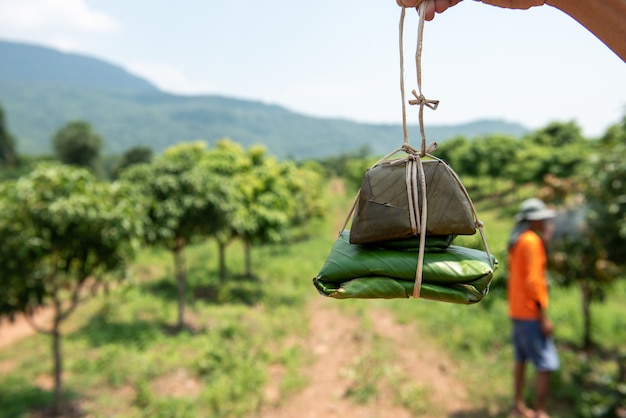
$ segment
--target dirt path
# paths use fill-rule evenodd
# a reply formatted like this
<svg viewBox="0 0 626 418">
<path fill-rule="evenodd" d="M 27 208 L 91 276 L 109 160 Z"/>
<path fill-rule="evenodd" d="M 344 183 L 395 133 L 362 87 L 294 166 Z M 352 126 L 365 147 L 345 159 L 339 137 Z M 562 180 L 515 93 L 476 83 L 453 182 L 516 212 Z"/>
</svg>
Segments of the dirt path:
<svg viewBox="0 0 626 418">
<path fill-rule="evenodd" d="M 389 311 L 382 309 L 367 311 L 367 319 L 342 313 L 341 303 L 350 303 L 320 296 L 311 301 L 309 332 L 301 347 L 311 352 L 313 361 L 303 373 L 308 382 L 305 388 L 285 399 L 280 399 L 279 388 L 282 373 L 275 373 L 268 389 L 270 406 L 261 410 L 259 418 L 345 418 L 407 418 L 421 416 L 432 418 L 458 416 L 471 409 L 465 385 L 456 378 L 456 369 L 450 359 L 430 342 L 416 331 L 415 324 L 403 325 L 396 322 Z M 387 371 L 399 371 L 404 384 L 376 388 L 380 392 L 365 404 L 357 404 L 347 395 L 356 383 L 350 372 L 356 359 L 364 357 L 368 353 L 373 356 L 372 368 L 383 368 Z M 400 407 L 396 397 L 397 386 L 413 388 L 408 397 L 409 407 Z M 334 229 L 339 231 L 345 219 L 346 211 L 337 207 L 332 214 Z M 345 195 L 345 189 L 342 181 L 336 180 L 329 184 L 329 195 Z M 371 352 L 378 349 L 375 340 L 383 343 L 385 352 L 382 359 Z M 375 361 L 384 361 L 384 365 L 377 365 Z M 366 322 L 367 330 L 363 329 Z"/>
<path fill-rule="evenodd" d="M 6 319 L 0 320 L 0 349 L 8 346 L 36 332 L 28 323 L 22 314 L 17 314 L 13 322 Z M 37 324 L 45 326 L 49 325 L 52 319 L 53 311 L 50 307 L 39 308 L 34 319 Z"/>
<path fill-rule="evenodd" d="M 283 399 L 280 394 L 279 386 L 283 374 L 280 370 L 270 371 L 271 379 L 266 392 L 267 406 L 260 411 L 258 418 L 407 418 L 425 416 L 432 418 L 460 416 L 471 408 L 465 386 L 457 379 L 455 366 L 448 357 L 416 330 L 415 324 L 404 325 L 396 322 L 390 312 L 381 308 L 366 311 L 364 317 L 345 313 L 340 304 L 349 302 L 319 296 L 313 298 L 309 307 L 310 315 L 309 331 L 304 340 L 299 342 L 304 349 L 310 351 L 312 361 L 303 373 L 308 383 L 303 389 Z M 381 382 L 375 394 L 360 404 L 347 394 L 359 383 L 359 375 L 353 372 L 358 366 L 365 375 L 368 367 L 394 373 L 395 378 L 401 377 L 402 383 Z M 0 349 L 34 333 L 32 329 L 22 317 L 13 323 L 0 322 Z M 408 405 L 401 406 L 394 391 L 407 386 L 415 390 L 408 395 Z M 334 214 L 336 229 L 339 230 L 346 214 L 342 212 Z M 44 310 L 38 315 L 37 322 L 49 320 L 51 313 Z M 355 365 L 356 361 L 370 355 L 370 363 Z M 343 184 L 334 182 L 335 193 L 343 193 Z M 380 344 L 384 352 L 382 359 L 376 354 Z"/>
<path fill-rule="evenodd" d="M 365 334 L 361 328 L 363 319 L 342 314 L 336 304 L 345 302 L 320 297 L 312 302 L 312 311 L 309 334 L 303 345 L 312 351 L 314 360 L 305 372 L 309 384 L 302 390 L 287 399 L 276 401 L 277 405 L 261 411 L 260 418 L 289 418 L 293 417 L 314 418 L 350 417 L 355 418 L 408 418 L 418 416 L 447 417 L 470 409 L 465 386 L 454 377 L 455 369 L 450 360 L 439 350 L 420 337 L 413 326 L 395 323 L 391 312 L 379 309 L 367 313 L 371 330 Z M 382 340 L 386 350 L 391 348 L 393 354 L 386 357 L 384 368 L 400 370 L 410 386 L 422 389 L 413 402 L 426 404 L 427 415 L 421 415 L 418 411 L 422 408 L 419 404 L 410 409 L 399 406 L 393 393 L 389 393 L 390 388 L 380 388 L 380 394 L 364 404 L 356 404 L 346 395 L 355 383 L 347 371 L 359 356 L 371 349 L 371 343 L 377 339 Z"/>
</svg>

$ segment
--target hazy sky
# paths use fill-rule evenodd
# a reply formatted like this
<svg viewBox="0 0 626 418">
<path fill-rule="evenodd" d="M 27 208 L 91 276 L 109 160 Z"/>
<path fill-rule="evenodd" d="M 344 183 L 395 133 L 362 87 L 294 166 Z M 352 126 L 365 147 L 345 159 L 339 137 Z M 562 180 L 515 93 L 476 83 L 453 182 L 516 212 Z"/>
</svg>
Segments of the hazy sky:
<svg viewBox="0 0 626 418">
<path fill-rule="evenodd" d="M 217 94 L 277 104 L 307 115 L 346 118 L 358 121 L 401 123 L 398 29 L 400 10 L 393 0 L 67 0 L 0 0 L 0 39 L 29 42 L 85 54 L 108 61 L 146 78 L 165 91 L 188 94 Z M 426 113 L 425 125 L 462 123 L 479 118 L 499 118 L 523 124 L 534 130 L 552 121 L 577 121 L 587 136 L 597 136 L 626 113 L 626 64 L 588 31 L 566 15 L 548 6 L 526 11 L 505 10 L 466 0 L 425 25 L 423 60 L 423 90 L 426 97 L 441 100 L 439 110 Z M 407 90 L 416 88 L 413 57 L 417 17 L 411 10 L 406 22 Z M 409 122 L 417 121 L 415 110 L 410 109 Z"/>
</svg>

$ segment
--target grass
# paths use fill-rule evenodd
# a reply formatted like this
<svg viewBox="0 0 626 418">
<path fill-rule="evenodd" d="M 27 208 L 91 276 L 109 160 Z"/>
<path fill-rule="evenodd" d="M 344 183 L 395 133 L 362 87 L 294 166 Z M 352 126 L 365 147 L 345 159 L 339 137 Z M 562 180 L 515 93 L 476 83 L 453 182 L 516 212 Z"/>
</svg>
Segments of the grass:
<svg viewBox="0 0 626 418">
<path fill-rule="evenodd" d="M 285 246 L 256 247 L 253 252 L 254 279 L 243 279 L 242 250 L 236 242 L 228 250 L 229 282 L 220 284 L 217 272 L 217 248 L 215 242 L 199 243 L 188 248 L 189 286 L 187 301 L 187 330 L 175 334 L 171 329 L 176 319 L 176 302 L 171 255 L 161 250 L 144 249 L 132 267 L 133 279 L 87 301 L 63 324 L 65 363 L 65 393 L 87 416 L 164 417 L 252 417 L 264 401 L 264 391 L 272 369 L 280 370 L 282 378 L 279 391 L 287 396 L 308 384 L 301 371 L 311 356 L 305 349 L 291 342 L 306 335 L 308 319 L 305 307 L 311 298 L 317 297 L 310 280 L 322 264 L 338 231 L 336 223 L 330 219 L 314 222 L 299 234 L 310 238 Z M 363 312 L 376 306 L 391 310 L 399 322 L 412 325 L 452 357 L 458 366 L 458 377 L 467 387 L 478 416 L 502 416 L 509 408 L 511 396 L 511 355 L 504 289 L 506 267 L 504 250 L 517 197 L 503 193 L 497 202 L 490 199 L 478 203 L 479 214 L 485 225 L 491 250 L 501 260 L 490 294 L 478 305 L 464 306 L 427 301 L 356 301 L 337 305 L 344 313 L 364 318 Z M 555 377 L 556 416 L 566 416 L 604 402 L 579 396 L 590 382 L 600 382 L 618 373 L 615 362 L 596 356 L 584 356 L 574 348 L 580 343 L 582 324 L 578 289 L 553 287 L 551 314 L 556 327 L 563 368 Z M 51 369 L 50 340 L 44 335 L 32 335 L 0 351 L 0 417 L 30 418 L 51 403 L 51 387 L 46 381 Z M 384 360 L 392 348 L 372 331 L 372 326 L 362 319 L 362 336 L 368 343 L 363 353 L 342 372 L 353 377 L 349 396 L 356 402 L 367 403 L 391 391 L 397 404 L 411 409 L 416 416 L 425 416 L 439 406 L 428 404 L 428 387 L 418 386 L 400 370 L 388 367 Z M 592 306 L 594 336 L 608 352 L 625 352 L 626 318 L 623 302 L 626 292 L 626 283 L 622 280 L 608 295 L 603 303 Z M 328 212 L 345 216 L 353 196 L 338 198 Z M 601 391 L 591 391 L 589 397 L 610 396 Z"/>
<path fill-rule="evenodd" d="M 81 407 L 87 413 L 103 416 L 155 417 L 244 416 L 257 409 L 261 402 L 269 365 L 273 363 L 284 364 L 294 385 L 299 384 L 293 372 L 297 367 L 297 353 L 280 350 L 280 342 L 288 336 L 303 333 L 302 323 L 307 321 L 301 308 L 306 294 L 302 280 L 302 270 L 289 270 L 287 260 L 294 255 L 289 248 L 265 248 L 255 253 L 257 264 L 261 264 L 258 283 L 238 280 L 220 290 L 220 302 L 193 297 L 193 288 L 217 280 L 215 270 L 207 261 L 215 259 L 210 246 L 200 245 L 189 250 L 190 265 L 202 265 L 191 269 L 187 319 L 189 330 L 173 335 L 171 329 L 176 317 L 176 303 L 169 285 L 172 280 L 167 253 L 144 252 L 134 268 L 136 278 L 134 282 L 114 287 L 108 295 L 100 295 L 86 303 L 64 324 L 65 388 L 68 394 L 81 398 Z M 50 402 L 50 391 L 38 389 L 36 381 L 50 372 L 51 361 L 48 337 L 35 334 L 0 352 L 0 363 L 12 364 L 12 371 L 0 378 L 0 417 L 27 417 L 33 410 Z M 191 381 L 201 389 L 189 396 L 167 396 L 174 388 L 162 387 L 161 393 L 150 384 L 154 380 L 182 369 L 189 375 Z M 282 263 L 261 261 L 280 258 Z M 146 271 L 157 272 L 156 276 L 148 275 Z"/>
</svg>

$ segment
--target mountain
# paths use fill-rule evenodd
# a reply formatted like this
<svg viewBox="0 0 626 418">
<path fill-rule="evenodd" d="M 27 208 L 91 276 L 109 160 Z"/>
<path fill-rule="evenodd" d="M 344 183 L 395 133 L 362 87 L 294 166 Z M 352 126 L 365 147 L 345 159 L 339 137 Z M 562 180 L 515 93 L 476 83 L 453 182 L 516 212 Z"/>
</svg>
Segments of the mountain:
<svg viewBox="0 0 626 418">
<path fill-rule="evenodd" d="M 0 104 L 4 109 L 9 129 L 17 139 L 20 153 L 39 154 L 51 151 L 51 137 L 64 123 L 79 119 L 88 121 L 104 139 L 106 153 L 120 153 L 134 146 L 150 146 L 156 153 L 178 142 L 204 140 L 210 143 L 226 136 L 243 145 L 264 144 L 272 155 L 298 158 L 323 157 L 366 147 L 376 154 L 388 153 L 392 148 L 402 144 L 402 129 L 400 125 L 359 123 L 343 119 L 316 118 L 293 112 L 283 107 L 252 101 L 213 95 L 183 96 L 163 92 L 147 81 L 130 73 L 116 65 L 82 55 L 65 53 L 44 47 L 20 43 L 0 41 Z M 519 136 L 528 131 L 522 125 L 498 120 L 483 120 L 466 124 L 426 127 L 428 141 L 440 142 L 457 135 L 474 136 L 497 133 Z"/>
</svg>

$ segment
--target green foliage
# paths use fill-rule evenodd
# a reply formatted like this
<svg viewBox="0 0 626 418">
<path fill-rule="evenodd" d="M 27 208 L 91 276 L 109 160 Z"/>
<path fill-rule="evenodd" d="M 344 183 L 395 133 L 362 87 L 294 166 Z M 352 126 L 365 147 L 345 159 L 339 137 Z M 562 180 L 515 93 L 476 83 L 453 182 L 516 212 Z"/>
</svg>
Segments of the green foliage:
<svg viewBox="0 0 626 418">
<path fill-rule="evenodd" d="M 0 169 L 4 166 L 9 167 L 13 166 L 17 163 L 16 142 L 15 138 L 12 136 L 7 127 L 4 115 L 4 110 L 0 104 Z"/>
<path fill-rule="evenodd" d="M 623 157 L 626 153 L 626 115 L 621 123 L 610 128 L 602 140 L 598 151 L 592 157 L 583 178 L 584 190 L 590 209 L 588 222 L 595 231 L 603 249 L 606 251 L 608 259 L 617 264 L 624 264 L 623 256 L 626 252 L 626 162 Z"/>
<path fill-rule="evenodd" d="M 298 166 L 286 160 L 283 164 L 284 175 L 286 176 L 287 186 L 296 202 L 296 208 L 292 220 L 293 226 L 298 226 L 306 224 L 315 219 L 324 218 L 326 207 L 324 199 L 326 182 L 323 169 L 318 163 L 311 161 L 298 165 Z"/>
<path fill-rule="evenodd" d="M 162 246 L 171 251 L 174 257 L 175 276 L 178 287 L 178 329 L 184 328 L 185 294 L 187 278 L 187 267 L 185 257 L 185 249 L 188 244 L 215 234 L 224 227 L 226 215 L 232 208 L 232 202 L 227 198 L 231 183 L 227 178 L 205 170 L 200 163 L 207 156 L 206 145 L 200 141 L 171 147 L 150 163 L 134 165 L 122 173 L 122 180 L 137 185 L 148 204 L 147 212 L 151 225 L 144 237 L 147 243 Z"/>
<path fill-rule="evenodd" d="M 47 289 L 42 274 L 53 269 L 40 267 L 38 275 L 27 275 L 34 264 L 51 259 L 50 246 L 45 247 L 43 237 L 54 236 L 52 227 L 30 239 L 24 239 L 41 225 L 59 225 L 65 236 L 77 234 L 76 243 L 91 243 L 89 236 L 112 237 L 98 232 L 112 213 L 112 224 L 139 221 L 143 209 L 153 218 L 149 227 L 137 227 L 134 237 L 141 232 L 155 244 L 178 244 L 172 237 L 182 215 L 189 212 L 195 224 L 186 252 L 191 266 L 185 300 L 190 303 L 188 331 L 173 333 L 165 324 L 174 310 L 176 286 L 171 283 L 171 269 L 163 251 L 152 247 L 141 252 L 141 265 L 133 266 L 138 279 L 132 284 L 112 288 L 109 295 L 90 302 L 66 330 L 65 348 L 69 351 L 67 379 L 70 393 L 78 393 L 86 416 L 190 416 L 243 417 L 255 415 L 263 403 L 263 392 L 270 368 L 278 365 L 287 369 L 280 388 L 286 394 L 303 385 L 302 366 L 307 359 L 307 348 L 289 345 L 307 335 L 305 311 L 302 307 L 309 297 L 320 297 L 312 290 L 309 278 L 322 263 L 334 238 L 333 224 L 316 218 L 315 213 L 328 212 L 307 188 L 322 188 L 319 165 L 277 161 L 260 148 L 245 148 L 225 140 L 209 151 L 202 144 L 187 144 L 169 151 L 147 164 L 134 165 L 123 173 L 124 182 L 107 185 L 96 182 L 88 172 L 69 167 L 43 166 L 17 181 L 0 183 L 0 236 L 7 237 L 0 249 L 0 299 L 6 295 L 3 290 L 21 283 L 35 303 L 45 299 Z M 402 323 L 415 323 L 418 331 L 440 343 L 441 350 L 452 354 L 476 407 L 485 407 L 484 416 L 510 409 L 509 367 L 513 360 L 510 350 L 505 295 L 492 291 L 485 302 L 471 307 L 425 301 L 357 301 L 341 306 L 361 319 L 366 309 L 389 308 Z M 624 332 L 623 297 L 626 290 L 623 279 L 605 292 L 604 303 L 593 305 L 592 325 L 605 351 L 589 358 L 572 348 L 581 330 L 580 297 L 576 288 L 551 287 L 551 316 L 557 327 L 557 341 L 563 360 L 563 370 L 555 376 L 554 402 L 563 403 L 566 417 L 575 411 L 582 416 L 609 416 L 623 400 L 623 383 L 612 354 L 623 350 Z M 217 257 L 213 246 L 202 243 L 206 231 L 220 230 L 217 225 L 196 225 L 214 217 L 202 214 L 202 193 L 220 195 L 220 204 L 229 207 L 222 228 L 236 215 L 244 218 L 249 212 L 235 210 L 236 205 L 256 199 L 254 209 L 261 213 L 259 225 L 287 225 L 275 237 L 281 241 L 298 227 L 310 239 L 283 245 L 263 245 L 271 235 L 259 235 L 254 266 L 258 274 L 254 280 L 220 281 L 212 262 Z M 411 409 L 415 415 L 428 415 L 438 407 L 428 404 L 428 391 L 384 361 L 394 357 L 392 347 L 364 326 L 355 337 L 364 342 L 364 349 L 342 372 L 351 379 L 350 398 L 367 403 L 389 387 L 397 396 L 397 403 Z M 13 417 L 35 413 L 24 405 L 48 405 L 51 395 L 32 383 L 48 369 L 41 340 L 34 336 L 0 352 L 0 365 L 10 370 L 0 377 L 0 403 Z M 608 131 L 594 172 L 591 197 L 599 200 L 599 217 L 614 226 L 621 225 L 621 194 L 623 133 L 621 125 Z M 480 218 L 485 222 L 491 250 L 502 260 L 494 282 L 494 290 L 504 286 L 506 240 L 520 195 L 533 194 L 536 187 L 503 193 L 512 181 L 509 177 L 506 186 L 497 187 L 498 197 L 476 202 Z M 181 374 L 194 388 L 181 396 L 162 383 L 174 381 Z M 74 266 L 61 271 L 64 277 L 88 262 L 60 261 L 53 266 Z M 335 207 L 347 210 L 351 196 L 332 196 Z M 95 228 L 79 227 L 81 218 L 89 218 Z M 480 196 L 488 196 L 480 182 L 472 180 Z M 216 293 L 201 293 L 207 282 L 216 287 Z M 31 260 L 32 264 L 9 263 L 8 254 L 17 260 Z M 486 148 L 493 148 L 510 141 L 503 137 Z M 241 256 L 233 251 L 228 260 L 241 261 Z M 603 239 L 620 232 L 602 230 Z M 273 217 L 272 210 L 282 211 L 285 218 Z M 243 218 L 238 225 L 254 225 Z M 475 246 L 472 237 L 462 241 Z M 31 224 L 18 220 L 32 217 Z M 476 143 L 477 154 L 485 150 Z"/>
<path fill-rule="evenodd" d="M 4 215 L 0 219 L 0 235 L 6 237 L 0 249 L 0 264 L 4 267 L 0 282 L 3 313 L 27 310 L 45 301 L 55 289 L 80 285 L 91 275 L 101 278 L 104 273 L 123 268 L 130 261 L 138 243 L 137 237 L 143 233 L 143 207 L 131 198 L 134 194 L 133 188 L 120 184 L 98 183 L 86 170 L 56 165 L 41 165 L 32 172 L 16 181 L 0 184 L 0 209 Z"/>
<path fill-rule="evenodd" d="M 501 176 L 506 170 L 517 162 L 517 157 L 516 153 L 518 146 L 518 141 L 513 136 L 501 135 L 490 135 L 485 137 L 480 143 L 484 153 L 482 157 L 485 166 L 484 171 L 488 177 L 495 180 Z"/>
<path fill-rule="evenodd" d="M 226 213 L 226 221 L 216 236 L 222 250 L 221 260 L 226 247 L 232 238 L 239 238 L 248 244 L 273 243 L 283 242 L 289 239 L 294 226 L 301 225 L 322 214 L 321 200 L 323 181 L 318 165 L 310 163 L 299 166 L 290 161 L 280 161 L 268 155 L 264 147 L 254 146 L 244 150 L 242 146 L 227 139 L 221 139 L 201 163 L 202 169 L 221 177 L 228 187 L 225 191 L 224 200 L 230 203 L 232 209 Z M 246 247 L 247 277 L 251 276 L 250 248 Z M 223 264 L 220 269 L 224 278 L 226 269 Z"/>
<path fill-rule="evenodd" d="M 101 136 L 93 130 L 92 126 L 86 121 L 79 120 L 67 123 L 55 132 L 52 138 L 54 150 L 60 161 L 64 163 L 89 168 L 93 170 L 97 168 L 96 164 L 100 156 L 100 152 L 103 145 L 103 140 Z"/>
<path fill-rule="evenodd" d="M 574 157 L 576 169 L 569 174 L 579 173 L 575 181 L 565 182 L 560 187 L 565 190 L 553 193 L 566 202 L 566 207 L 557 219 L 558 233 L 552 241 L 550 263 L 560 282 L 566 284 L 577 284 L 582 294 L 582 310 L 584 317 L 583 346 L 588 348 L 594 343 L 591 326 L 591 303 L 602 301 L 611 285 L 619 275 L 618 267 L 624 265 L 623 255 L 626 250 L 626 187 L 623 180 L 626 175 L 626 166 L 623 161 L 622 154 L 626 149 L 620 138 L 626 137 L 626 124 L 609 128 L 605 137 L 593 149 L 598 149 L 581 162 L 579 156 Z M 562 129 L 561 135 L 553 135 L 558 139 L 557 144 L 561 146 L 561 162 L 581 149 L 581 139 L 572 133 L 573 129 Z M 578 188 L 583 194 L 577 197 Z M 575 187 L 576 182 L 581 186 Z"/>
<path fill-rule="evenodd" d="M 156 284 L 170 280 L 171 266 L 164 250 L 145 248 L 137 259 L 142 263 L 133 266 L 137 280 L 111 289 L 111 293 L 88 301 L 67 324 L 65 346 L 68 355 L 66 379 L 69 393 L 74 393 L 85 415 L 142 417 L 149 416 L 187 416 L 246 417 L 255 415 L 264 401 L 263 390 L 270 370 L 280 365 L 290 370 L 280 383 L 286 395 L 304 384 L 304 370 L 311 347 L 293 344 L 306 339 L 309 320 L 305 306 L 311 298 L 319 298 L 308 278 L 321 266 L 335 237 L 332 222 L 316 220 L 306 227 L 313 233 L 308 240 L 288 244 L 258 247 L 257 280 L 245 282 L 248 289 L 258 295 L 254 307 L 243 304 L 235 298 L 219 304 L 212 299 L 198 298 L 190 290 L 190 331 L 172 334 L 166 324 L 175 307 L 174 286 L 158 290 Z M 512 363 L 505 298 L 490 293 L 491 305 L 460 306 L 428 301 L 358 301 L 341 303 L 344 314 L 364 319 L 364 313 L 389 308 L 403 324 L 412 324 L 425 339 L 438 341 L 441 352 L 451 354 L 456 367 L 447 370 L 465 383 L 477 416 L 495 416 L 510 409 L 510 374 L 505 372 Z M 397 394 L 397 403 L 412 410 L 416 416 L 436 415 L 439 405 L 430 405 L 428 386 L 419 384 L 419 376 L 407 375 L 387 361 L 394 358 L 394 347 L 371 332 L 371 324 L 365 323 L 354 337 L 363 343 L 362 353 L 346 364 L 346 376 L 359 376 L 362 381 L 351 380 L 352 393 L 367 401 L 387 393 Z M 0 398 L 4 411 L 17 411 L 12 417 L 37 413 L 37 406 L 50 404 L 50 393 L 36 386 L 37 377 L 47 372 L 44 341 L 35 335 L 0 351 L 0 364 L 8 369 L 0 378 Z M 580 333 L 579 294 L 573 289 L 554 287 L 550 312 L 557 327 L 557 342 L 563 357 L 563 371 L 555 388 L 553 402 L 563 403 L 566 412 L 557 416 L 572 416 L 572 406 L 592 388 L 579 385 L 571 375 L 582 365 L 572 360 L 570 346 Z M 626 287 L 618 284 L 602 305 L 597 305 L 594 323 L 604 347 L 622 347 L 626 337 L 622 302 Z M 489 200 L 477 203 L 494 251 L 503 248 L 512 221 L 505 207 Z M 212 244 L 203 243 L 190 246 L 187 251 L 190 265 L 197 266 L 190 274 L 191 290 L 207 282 L 218 282 L 215 266 L 216 250 Z M 615 370 L 593 360 L 594 380 L 603 385 L 602 375 L 614 376 Z M 346 211 L 352 196 L 336 196 L 332 203 Z M 239 262 L 242 255 L 234 250 L 231 259 Z M 503 206 L 516 205 L 518 200 L 512 199 Z M 174 389 L 186 387 L 182 395 Z"/>
<path fill-rule="evenodd" d="M 367 159 L 371 157 L 372 151 L 370 147 L 364 145 L 357 149 L 351 151 L 347 151 L 324 157 L 319 160 L 321 164 L 329 175 L 335 177 L 344 177 L 348 175 L 347 165 L 350 161 Z"/>
<path fill-rule="evenodd" d="M 153 156 L 153 152 L 152 148 L 144 146 L 137 146 L 126 150 L 115 164 L 111 171 L 111 177 L 115 179 L 118 178 L 121 172 L 131 166 L 137 164 L 148 163 L 152 160 Z"/>
<path fill-rule="evenodd" d="M 146 242 L 162 245 L 173 251 L 196 239 L 205 237 L 219 230 L 222 226 L 225 214 L 230 208 L 224 197 L 228 189 L 228 181 L 201 168 L 200 161 L 205 157 L 206 149 L 204 144 L 198 142 L 180 145 L 169 149 L 150 163 L 134 165 L 125 171 L 121 177 L 122 181 L 136 185 L 148 200 L 148 215 L 152 224 L 146 235 Z"/>
<path fill-rule="evenodd" d="M 543 128 L 532 132 L 527 135 L 525 139 L 532 143 L 549 148 L 554 148 L 565 147 L 577 144 L 585 141 L 578 125 L 574 122 L 563 123 L 561 122 L 552 122 Z"/>
<path fill-rule="evenodd" d="M 69 355 L 67 361 L 67 391 L 80 393 L 80 404 L 85 415 L 142 417 L 155 416 L 176 416 L 247 417 L 253 415 L 261 405 L 269 368 L 274 364 L 283 365 L 289 369 L 289 387 L 285 391 L 292 390 L 302 376 L 302 359 L 296 347 L 289 349 L 285 339 L 305 334 L 307 318 L 302 306 L 311 294 L 309 280 L 301 280 L 306 271 L 295 268 L 287 261 L 302 253 L 312 254 L 310 262 L 301 263 L 308 269 L 317 264 L 329 242 L 318 237 L 312 241 L 299 243 L 294 246 L 259 248 L 259 255 L 268 262 L 259 263 L 259 280 L 246 282 L 249 289 L 260 297 L 252 308 L 233 299 L 219 304 L 211 299 L 195 298 L 190 291 L 189 331 L 172 333 L 170 327 L 164 326 L 175 307 L 175 297 L 156 290 L 154 284 L 168 279 L 167 273 L 146 275 L 141 272 L 165 270 L 169 263 L 163 250 L 145 249 L 138 259 L 147 264 L 133 267 L 138 276 L 136 281 L 112 288 L 109 294 L 96 297 L 80 307 L 68 324 L 64 347 Z M 24 416 L 30 411 L 28 406 L 47 405 L 50 401 L 49 392 L 36 388 L 36 377 L 47 372 L 48 367 L 37 352 L 47 349 L 38 337 L 32 337 L 0 351 L 0 364 L 10 361 L 15 367 L 0 377 L 0 399 L 4 410 L 19 411 L 15 416 Z M 198 267 L 190 276 L 190 284 L 200 286 L 208 281 L 218 281 L 209 260 L 215 259 L 214 245 L 190 245 L 188 252 L 190 264 Z M 28 400 L 28 404 L 20 404 L 20 400 Z"/>
<path fill-rule="evenodd" d="M 439 158 L 446 160 L 461 177 L 489 177 L 493 183 L 491 187 L 495 189 L 495 181 L 499 179 L 512 181 L 519 185 L 527 183 L 541 184 L 546 176 L 550 175 L 560 178 L 567 178 L 576 174 L 585 160 L 585 148 L 590 146 L 589 141 L 585 140 L 576 124 L 554 122 L 542 129 L 532 132 L 520 140 L 510 135 L 493 134 L 475 138 L 470 140 L 462 136 L 453 138 L 441 144 L 435 154 Z"/>
<path fill-rule="evenodd" d="M 471 146 L 467 137 L 463 136 L 456 136 L 449 139 L 441 144 L 438 144 L 438 148 L 434 153 L 434 155 L 443 160 L 449 163 L 454 167 L 456 166 L 460 155 L 466 147 Z"/>
<path fill-rule="evenodd" d="M 600 418 L 619 417 L 626 404 L 626 385 L 624 371 L 626 357 L 617 355 L 607 361 L 606 354 L 592 353 L 587 355 L 579 354 L 578 356 L 568 355 L 566 360 L 572 365 L 571 373 L 568 377 L 579 388 L 583 388 L 582 393 L 573 393 L 577 415 L 582 418 Z"/>
<path fill-rule="evenodd" d="M 288 187 L 287 178 L 283 176 L 286 170 L 274 159 L 266 155 L 264 150 L 256 149 L 251 149 L 249 156 L 251 162 L 250 171 L 236 173 L 237 188 L 240 193 L 231 225 L 238 235 L 249 241 L 270 242 L 279 242 L 290 225 L 290 221 L 295 215 L 296 203 Z"/>
<path fill-rule="evenodd" d="M 376 163 L 378 159 L 374 157 L 363 157 L 361 158 L 348 160 L 345 164 L 343 177 L 346 181 L 346 187 L 348 192 L 355 193 L 358 191 L 362 184 L 365 173 L 372 165 Z"/>
<path fill-rule="evenodd" d="M 0 236 L 6 237 L 6 245 L 0 246 L 0 265 L 4 266 L 0 280 L 0 316 L 12 316 L 17 312 L 30 316 L 37 307 L 49 301 L 53 311 L 52 325 L 48 328 L 37 327 L 38 331 L 49 333 L 52 337 L 54 372 L 54 413 L 59 415 L 62 398 L 62 359 L 60 325 L 77 307 L 81 299 L 81 291 L 89 278 L 95 283 L 102 282 L 106 273 L 123 270 L 132 257 L 144 228 L 143 208 L 138 200 L 132 200 L 133 188 L 117 184 L 98 183 L 88 171 L 68 166 L 42 165 L 26 176 L 12 182 L 0 183 L 0 208 L 4 214 L 0 221 Z"/>
<path fill-rule="evenodd" d="M 246 150 L 227 139 L 218 142 L 215 148 L 210 150 L 202 165 L 203 169 L 228 178 L 231 182 L 227 197 L 232 201 L 233 210 L 229 212 L 226 235 L 240 237 L 251 242 L 279 242 L 284 240 L 291 227 L 321 215 L 320 197 L 322 190 L 322 178 L 318 172 L 304 166 L 300 167 L 289 161 L 280 162 L 268 155 L 264 147 L 254 146 Z"/>
<path fill-rule="evenodd" d="M 515 170 L 518 183 L 522 181 L 530 181 L 540 185 L 546 175 L 553 175 L 559 178 L 567 178 L 576 174 L 579 167 L 585 160 L 585 149 L 591 144 L 583 137 L 579 127 L 573 122 L 565 123 L 553 122 L 542 129 L 532 132 L 522 140 L 520 144 L 524 151 L 519 156 L 522 160 L 528 162 Z"/>
</svg>

